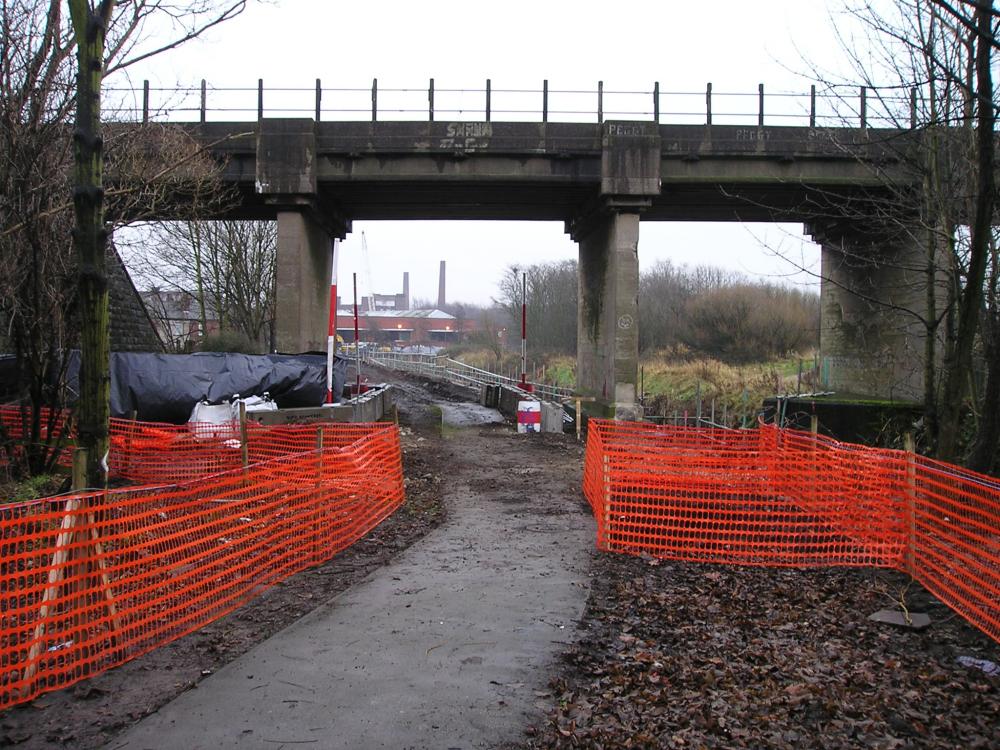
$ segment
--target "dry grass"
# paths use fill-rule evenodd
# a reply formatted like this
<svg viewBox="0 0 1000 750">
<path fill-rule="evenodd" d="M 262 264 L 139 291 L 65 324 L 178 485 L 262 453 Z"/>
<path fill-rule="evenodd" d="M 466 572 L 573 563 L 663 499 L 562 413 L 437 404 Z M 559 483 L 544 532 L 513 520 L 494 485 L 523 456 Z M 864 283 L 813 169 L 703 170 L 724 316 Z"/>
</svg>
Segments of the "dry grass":
<svg viewBox="0 0 1000 750">
<path fill-rule="evenodd" d="M 703 417 L 711 416 L 713 401 L 716 421 L 721 423 L 724 415 L 730 425 L 740 424 L 754 418 L 764 398 L 785 390 L 785 380 L 779 363 L 757 363 L 740 366 L 731 366 L 714 359 L 674 360 L 654 356 L 642 364 L 642 378 L 646 404 L 656 414 L 671 416 L 675 414 L 682 415 L 686 412 L 693 416 L 697 413 L 700 399 Z"/>
</svg>

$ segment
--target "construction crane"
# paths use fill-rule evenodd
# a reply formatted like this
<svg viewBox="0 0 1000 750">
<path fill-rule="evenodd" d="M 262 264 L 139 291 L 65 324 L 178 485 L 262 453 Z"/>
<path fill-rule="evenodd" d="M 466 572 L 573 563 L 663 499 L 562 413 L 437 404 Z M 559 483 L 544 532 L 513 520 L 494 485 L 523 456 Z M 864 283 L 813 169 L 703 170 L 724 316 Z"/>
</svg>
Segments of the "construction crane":
<svg viewBox="0 0 1000 750">
<path fill-rule="evenodd" d="M 362 263 L 365 283 L 369 298 L 369 303 L 366 309 L 375 311 L 375 294 L 372 279 L 370 259 L 368 249 L 365 232 L 361 232 L 361 245 Z"/>
</svg>

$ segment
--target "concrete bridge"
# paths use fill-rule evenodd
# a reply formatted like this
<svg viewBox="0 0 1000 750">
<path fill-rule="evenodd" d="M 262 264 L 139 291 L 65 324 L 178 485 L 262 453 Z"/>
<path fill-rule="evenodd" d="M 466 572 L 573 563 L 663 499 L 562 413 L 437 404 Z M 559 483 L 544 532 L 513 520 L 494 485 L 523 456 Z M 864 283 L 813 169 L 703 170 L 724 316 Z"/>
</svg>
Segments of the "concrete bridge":
<svg viewBox="0 0 1000 750">
<path fill-rule="evenodd" d="M 822 250 L 823 282 L 821 347 L 823 388 L 871 396 L 906 399 L 921 397 L 923 341 L 915 319 L 897 308 L 919 309 L 926 297 L 923 272 L 925 250 L 879 217 L 887 179 L 907 179 L 895 156 L 912 131 L 858 128 L 704 125 L 663 125 L 647 121 L 607 121 L 596 123 L 424 122 L 332 122 L 264 117 L 253 123 L 202 123 L 189 126 L 224 162 L 223 180 L 240 195 L 231 216 L 278 220 L 278 345 L 285 351 L 320 349 L 325 345 L 330 241 L 347 235 L 353 219 L 489 219 L 561 221 L 579 246 L 578 390 L 597 397 L 596 411 L 626 419 L 636 414 L 638 351 L 638 253 L 640 221 L 802 221 Z"/>
</svg>

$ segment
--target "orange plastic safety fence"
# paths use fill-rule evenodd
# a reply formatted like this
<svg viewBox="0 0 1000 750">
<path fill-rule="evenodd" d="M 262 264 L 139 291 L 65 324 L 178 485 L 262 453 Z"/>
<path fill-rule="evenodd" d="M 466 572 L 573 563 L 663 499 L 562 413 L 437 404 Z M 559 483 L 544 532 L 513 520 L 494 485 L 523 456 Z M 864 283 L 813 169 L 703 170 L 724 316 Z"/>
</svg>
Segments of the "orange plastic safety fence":
<svg viewBox="0 0 1000 750">
<path fill-rule="evenodd" d="M 1000 641 L 1000 481 L 904 452 L 844 444 L 810 434 L 767 426 L 749 432 L 591 420 L 585 457 L 584 491 L 597 520 L 600 549 L 704 562 L 777 566 L 868 566 L 897 568 L 911 574 L 939 598 L 993 638 Z"/>
<path fill-rule="evenodd" d="M 46 499 L 0 507 L 0 709 L 113 667 L 205 625 L 294 573 L 325 560 L 353 543 L 396 509 L 404 498 L 399 434 L 393 425 L 344 425 L 323 423 L 323 450 L 316 450 L 317 427 L 261 428 L 254 432 L 263 461 L 222 473 L 215 472 L 221 462 L 191 460 L 175 465 L 175 475 L 197 470 L 206 474 L 189 482 Z M 153 439 L 160 426 L 133 425 L 135 439 Z M 157 464 L 140 464 L 166 473 L 167 455 Z"/>
<path fill-rule="evenodd" d="M 16 405 L 6 404 L 0 406 L 0 470 L 19 460 L 24 456 L 25 447 L 24 442 L 26 436 L 32 432 L 30 422 L 32 415 L 29 409 Z M 38 415 L 39 420 L 37 435 L 41 441 L 48 441 L 54 445 L 72 436 L 67 429 L 67 422 L 70 416 L 69 410 L 61 410 L 55 413 L 43 406 Z M 64 451 L 59 457 L 58 463 L 67 467 L 71 461 L 68 451 Z"/>
<path fill-rule="evenodd" d="M 0 426 L 9 437 L 16 439 L 22 438 L 28 431 L 28 422 L 31 418 L 30 410 L 15 404 L 0 405 Z M 59 435 L 63 430 L 66 420 L 71 413 L 67 410 L 62 410 L 54 414 L 48 407 L 43 407 L 39 413 L 41 437 L 45 437 L 51 432 L 55 435 Z"/>
<path fill-rule="evenodd" d="M 1000 483 L 996 479 L 948 464 L 917 456 L 908 463 L 903 488 L 905 499 L 903 525 L 908 541 L 903 567 L 931 592 L 993 638 L 1000 641 Z"/>
</svg>

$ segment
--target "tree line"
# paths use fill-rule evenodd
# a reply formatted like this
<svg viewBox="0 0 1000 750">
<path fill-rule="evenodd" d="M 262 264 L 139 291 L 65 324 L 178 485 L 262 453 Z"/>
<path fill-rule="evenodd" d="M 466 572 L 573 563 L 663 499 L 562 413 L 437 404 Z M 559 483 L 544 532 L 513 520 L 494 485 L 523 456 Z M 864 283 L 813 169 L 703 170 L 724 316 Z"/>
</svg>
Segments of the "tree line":
<svg viewBox="0 0 1000 750">
<path fill-rule="evenodd" d="M 816 293 L 749 278 L 738 273 L 708 266 L 685 267 L 663 260 L 639 274 L 639 353 L 687 351 L 734 363 L 765 360 L 819 347 L 819 300 Z M 495 301 L 504 326 L 513 333 L 509 338 L 516 339 L 520 334 L 522 274 L 526 272 L 528 343 L 533 352 L 575 354 L 577 339 L 577 261 L 567 260 L 533 265 L 523 269 L 508 268 L 499 283 L 500 294 Z"/>
</svg>

